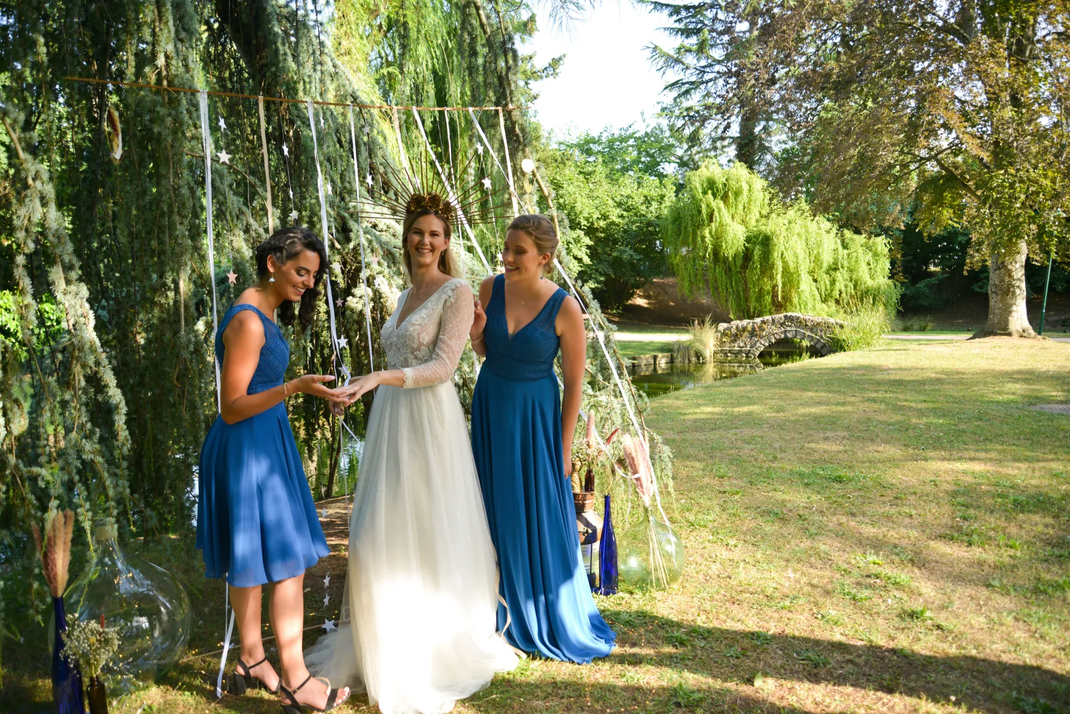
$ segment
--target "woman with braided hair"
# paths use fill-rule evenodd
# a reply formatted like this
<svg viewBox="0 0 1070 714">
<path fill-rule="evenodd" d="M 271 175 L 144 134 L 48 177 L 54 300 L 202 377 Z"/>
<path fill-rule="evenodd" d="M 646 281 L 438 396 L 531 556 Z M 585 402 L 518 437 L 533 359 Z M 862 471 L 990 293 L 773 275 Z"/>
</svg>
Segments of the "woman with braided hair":
<svg viewBox="0 0 1070 714">
<path fill-rule="evenodd" d="M 403 265 L 411 286 L 399 298 L 397 307 L 380 333 L 390 368 L 360 377 L 339 391 L 353 400 L 376 388 L 350 521 L 349 562 L 340 628 L 321 639 L 305 656 L 310 669 L 341 683 L 366 686 L 370 702 L 387 714 L 446 712 L 458 701 L 487 686 L 496 672 L 512 670 L 519 660 L 514 652 L 496 633 L 497 567 L 461 405 L 452 381 L 473 320 L 473 294 L 467 282 L 460 278 L 450 248 L 454 212 L 451 204 L 432 193 L 415 195 L 408 201 L 403 226 Z"/>
</svg>

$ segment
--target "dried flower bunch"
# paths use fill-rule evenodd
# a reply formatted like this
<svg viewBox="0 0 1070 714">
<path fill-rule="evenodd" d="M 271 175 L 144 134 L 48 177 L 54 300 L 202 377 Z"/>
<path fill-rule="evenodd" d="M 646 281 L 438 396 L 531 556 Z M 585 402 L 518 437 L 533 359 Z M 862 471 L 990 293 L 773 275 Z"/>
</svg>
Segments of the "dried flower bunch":
<svg viewBox="0 0 1070 714">
<path fill-rule="evenodd" d="M 104 667 L 117 650 L 119 645 L 119 635 L 113 630 L 108 630 L 104 625 L 103 615 L 99 623 L 86 620 L 79 620 L 70 625 L 63 635 L 64 644 L 63 655 L 68 661 L 79 667 L 83 675 L 89 680 L 97 678 Z"/>
<path fill-rule="evenodd" d="M 37 551 L 41 557 L 43 572 L 52 597 L 61 597 L 66 588 L 69 574 L 70 548 L 73 531 L 74 515 L 72 510 L 51 513 L 45 528 L 45 535 L 43 540 L 36 523 L 31 525 Z"/>
<path fill-rule="evenodd" d="M 583 491 L 593 491 L 594 487 L 593 481 L 594 471 L 600 463 L 610 459 L 609 446 L 619 431 L 619 428 L 614 430 L 604 441 L 597 432 L 595 412 L 591 410 L 587 414 L 585 438 L 581 449 L 577 450 L 574 445 L 574 452 L 579 456 L 579 460 L 584 466 L 586 470 L 586 478 L 582 484 L 578 481 L 579 477 L 578 473 L 573 474 L 574 483 L 573 487 L 574 491 L 579 491 L 581 486 Z"/>
<path fill-rule="evenodd" d="M 629 434 L 625 434 L 623 441 L 623 448 L 629 474 L 645 507 L 650 508 L 650 500 L 653 495 L 655 479 L 646 441 L 643 437 L 634 438 Z"/>
</svg>

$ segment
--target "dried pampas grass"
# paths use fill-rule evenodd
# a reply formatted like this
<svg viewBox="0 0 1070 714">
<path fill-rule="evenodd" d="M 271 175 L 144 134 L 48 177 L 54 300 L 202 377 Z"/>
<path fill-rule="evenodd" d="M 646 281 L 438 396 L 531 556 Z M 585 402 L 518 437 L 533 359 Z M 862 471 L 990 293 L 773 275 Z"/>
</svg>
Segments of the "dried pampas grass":
<svg viewBox="0 0 1070 714">
<path fill-rule="evenodd" d="M 36 547 L 41 559 L 45 578 L 52 597 L 61 597 L 66 588 L 69 575 L 70 547 L 73 533 L 74 517 L 73 511 L 68 510 L 52 513 L 46 525 L 44 541 L 36 524 L 31 525 Z"/>
</svg>

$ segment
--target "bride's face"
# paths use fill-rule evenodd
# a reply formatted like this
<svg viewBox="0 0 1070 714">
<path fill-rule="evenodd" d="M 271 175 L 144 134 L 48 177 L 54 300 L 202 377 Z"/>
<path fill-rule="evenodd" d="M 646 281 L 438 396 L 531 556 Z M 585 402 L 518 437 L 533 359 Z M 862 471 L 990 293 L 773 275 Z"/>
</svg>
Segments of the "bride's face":
<svg viewBox="0 0 1070 714">
<path fill-rule="evenodd" d="M 413 224 L 406 237 L 406 248 L 414 271 L 438 265 L 441 254 L 449 247 L 449 240 L 446 236 L 444 223 L 437 215 L 430 214 L 419 217 Z"/>
</svg>

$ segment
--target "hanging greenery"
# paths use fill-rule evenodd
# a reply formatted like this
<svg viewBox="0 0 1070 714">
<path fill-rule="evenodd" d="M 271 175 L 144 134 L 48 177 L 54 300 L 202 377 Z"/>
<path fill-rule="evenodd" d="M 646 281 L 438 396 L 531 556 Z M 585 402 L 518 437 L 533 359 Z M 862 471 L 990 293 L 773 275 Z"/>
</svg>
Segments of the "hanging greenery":
<svg viewBox="0 0 1070 714">
<path fill-rule="evenodd" d="M 27 613 L 38 622 L 48 597 L 26 534 L 52 510 L 74 509 L 86 548 L 92 522 L 102 517 L 116 522 L 125 535 L 151 539 L 174 533 L 190 542 L 195 473 L 203 436 L 217 412 L 213 368 L 213 277 L 219 315 L 255 277 L 252 249 L 275 228 L 297 222 L 322 233 L 311 130 L 305 104 L 270 101 L 271 97 L 312 98 L 345 104 L 517 106 L 533 97 L 527 84 L 543 75 L 515 50 L 518 39 L 535 31 L 528 9 L 473 0 L 454 5 L 394 0 L 383 5 L 347 0 L 328 5 L 310 1 L 110 0 L 14 0 L 0 16 L 0 307 L 0 613 Z M 528 156 L 526 115 L 520 109 L 421 113 L 426 139 L 407 110 L 316 106 L 314 119 L 328 207 L 330 266 L 340 335 L 349 341 L 343 356 L 354 375 L 384 364 L 377 334 L 402 288 L 399 224 L 360 217 L 356 191 L 381 191 L 402 164 L 399 139 L 414 162 L 433 152 L 454 184 L 470 185 L 487 177 L 492 195 L 508 186 L 498 162 Z M 313 492 L 318 498 L 353 485 L 353 458 L 343 472 L 341 426 L 316 399 L 293 399 L 288 406 Z M 334 371 L 327 331 L 290 334 L 293 374 Z M 206 231 L 205 161 L 198 95 L 177 88 L 202 88 L 222 93 L 208 96 L 215 261 L 209 264 Z M 623 406 L 605 360 L 592 351 L 592 383 L 586 399 L 605 401 L 607 420 L 625 423 Z M 476 238 L 492 262 L 499 251 L 508 210 L 498 224 L 477 230 Z M 465 354 L 457 381 L 464 402 L 474 385 L 473 357 Z M 486 272 L 465 235 L 461 252 L 474 282 Z M 346 422 L 359 435 L 370 396 L 350 409 Z M 521 210 L 536 203 L 530 179 L 520 179 Z M 0 619 L 0 639 L 19 636 L 19 621 Z M 363 243 L 368 295 L 361 284 Z M 120 86 L 120 82 L 149 84 L 156 89 Z M 326 323 L 326 307 L 321 303 L 318 325 Z"/>
<path fill-rule="evenodd" d="M 817 315 L 840 317 L 875 309 L 887 313 L 894 309 L 897 293 L 890 276 L 889 250 L 885 239 L 841 230 L 826 219 L 814 216 L 805 202 L 783 205 L 764 181 L 739 162 L 728 169 L 710 163 L 686 175 L 684 187 L 665 217 L 661 234 L 682 288 L 692 294 L 708 289 L 736 320 L 786 312 L 800 312 Z"/>
</svg>

